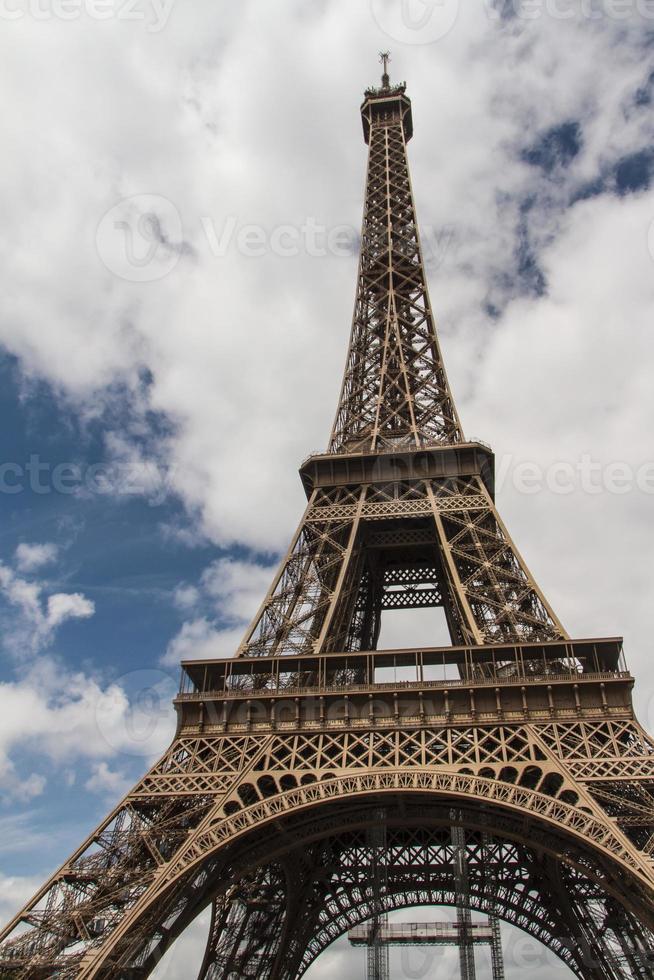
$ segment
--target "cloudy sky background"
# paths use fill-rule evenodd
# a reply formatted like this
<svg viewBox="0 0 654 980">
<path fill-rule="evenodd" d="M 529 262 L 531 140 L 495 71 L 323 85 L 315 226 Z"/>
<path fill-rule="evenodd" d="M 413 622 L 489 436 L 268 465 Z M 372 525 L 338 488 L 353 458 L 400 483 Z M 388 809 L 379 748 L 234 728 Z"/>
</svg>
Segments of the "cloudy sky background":
<svg viewBox="0 0 654 980">
<path fill-rule="evenodd" d="M 364 88 L 378 79 L 377 52 L 391 47 L 393 78 L 407 80 L 416 122 L 410 156 L 431 287 L 450 377 L 466 433 L 492 443 L 498 457 L 500 509 L 527 561 L 572 634 L 625 636 L 640 718 L 654 727 L 654 678 L 650 650 L 654 535 L 654 395 L 653 1 L 649 0 L 537 0 L 529 3 L 299 0 L 226 2 L 1 0 L 0 19 L 2 236 L 0 242 L 0 628 L 0 918 L 5 920 L 118 799 L 165 745 L 175 725 L 170 707 L 180 657 L 230 654 L 261 596 L 303 508 L 297 465 L 310 451 L 324 448 L 336 403 L 352 310 L 365 161 L 358 108 Z M 311 976 L 363 976 L 363 958 L 339 945 L 314 966 Z M 509 977 L 551 978 L 556 969 L 520 947 L 510 957 Z M 169 980 L 188 976 L 188 949 L 200 950 L 202 925 L 158 972 Z M 424 623 L 412 619 L 389 625 L 388 641 L 425 642 Z"/>
</svg>

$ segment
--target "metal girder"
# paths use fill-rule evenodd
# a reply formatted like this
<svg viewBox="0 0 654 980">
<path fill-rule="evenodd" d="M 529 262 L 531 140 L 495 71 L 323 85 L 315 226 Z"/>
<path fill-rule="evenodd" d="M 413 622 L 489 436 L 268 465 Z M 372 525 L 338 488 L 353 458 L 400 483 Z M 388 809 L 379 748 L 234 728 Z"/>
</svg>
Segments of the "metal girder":
<svg viewBox="0 0 654 980">
<path fill-rule="evenodd" d="M 566 633 L 543 596 L 509 536 L 480 476 L 462 479 L 363 485 L 314 491 L 301 526 L 261 608 L 248 631 L 239 652 L 244 656 L 298 655 L 309 652 L 374 648 L 378 627 L 376 619 L 373 626 L 361 616 L 361 590 L 368 582 L 379 549 L 367 547 L 367 524 L 392 521 L 410 531 L 427 516 L 436 544 L 430 548 L 431 565 L 437 575 L 438 602 L 445 607 L 453 642 L 476 643 L 520 642 L 566 638 Z M 406 574 L 423 566 L 426 546 L 407 543 L 401 554 Z M 404 594 L 407 604 L 416 596 L 407 587 L 395 601 L 398 607 Z"/>
<path fill-rule="evenodd" d="M 381 939 L 388 947 L 437 946 L 459 946 L 461 933 L 458 924 L 447 921 L 432 921 L 426 922 L 388 924 L 381 933 Z M 488 922 L 472 922 L 470 928 L 470 941 L 476 945 L 490 945 L 492 938 L 492 931 Z M 369 927 L 365 925 L 356 927 L 348 931 L 348 939 L 352 946 L 362 946 L 368 943 Z"/>
<path fill-rule="evenodd" d="M 452 843 L 453 875 L 455 883 L 455 888 L 460 974 L 461 980 L 476 980 L 476 970 L 472 929 L 472 922 L 470 902 L 470 892 L 467 859 L 467 852 L 464 828 L 459 824 L 453 824 L 452 829 Z"/>
</svg>

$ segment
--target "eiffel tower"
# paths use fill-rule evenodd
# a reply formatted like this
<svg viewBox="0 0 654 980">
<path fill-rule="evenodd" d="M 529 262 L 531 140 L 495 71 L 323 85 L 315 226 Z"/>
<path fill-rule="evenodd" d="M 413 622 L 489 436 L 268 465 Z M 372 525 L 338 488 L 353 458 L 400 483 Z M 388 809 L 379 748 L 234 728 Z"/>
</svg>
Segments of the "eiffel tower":
<svg viewBox="0 0 654 980">
<path fill-rule="evenodd" d="M 465 439 L 445 372 L 429 300 L 407 159 L 414 123 L 405 84 L 391 85 L 386 65 L 381 86 L 367 90 L 361 111 L 369 158 L 355 312 L 341 393 L 328 451 L 308 458 L 299 471 L 309 502 L 287 554 L 235 657 L 184 663 L 176 737 L 163 756 L 5 929 L 0 950 L 0 976 L 38 980 L 134 980 L 147 977 L 172 942 L 209 906 L 212 918 L 200 980 L 300 978 L 331 941 L 373 917 L 404 907 L 456 905 L 456 865 L 464 848 L 469 908 L 514 924 L 555 952 L 578 977 L 593 980 L 654 977 L 654 744 L 633 715 L 632 684 L 619 638 L 571 639 L 522 560 L 494 504 L 494 453 L 485 445 Z M 380 624 L 386 610 L 443 608 L 451 638 L 449 645 L 379 651 Z M 383 855 L 370 831 L 384 812 Z"/>
</svg>

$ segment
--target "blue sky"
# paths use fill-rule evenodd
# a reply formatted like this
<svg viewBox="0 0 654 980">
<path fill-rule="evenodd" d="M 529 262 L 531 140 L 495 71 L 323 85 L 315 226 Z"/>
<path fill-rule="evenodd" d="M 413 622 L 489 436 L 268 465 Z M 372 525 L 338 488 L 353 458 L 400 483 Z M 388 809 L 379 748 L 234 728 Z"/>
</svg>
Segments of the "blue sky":
<svg viewBox="0 0 654 980">
<path fill-rule="evenodd" d="M 200 580 L 213 561 L 239 562 L 242 548 L 221 549 L 205 538 L 180 535 L 175 530 L 189 523 L 179 499 L 163 490 L 144 495 L 139 471 L 108 458 L 103 443 L 107 419 L 84 420 L 44 382 L 23 377 L 18 360 L 5 352 L 0 360 L 2 520 L 0 555 L 13 583 L 5 585 L 0 606 L 4 658 L 0 682 L 11 686 L 43 671 L 61 675 L 61 683 L 49 678 L 51 709 L 78 702 L 91 682 L 104 692 L 116 687 L 136 700 L 152 687 L 157 693 L 156 715 L 161 714 L 161 732 L 141 746 L 137 719 L 135 744 L 129 747 L 131 718 L 118 712 L 124 731 L 115 733 L 111 722 L 91 751 L 69 749 L 54 760 L 18 731 L 10 765 L 12 769 L 0 815 L 2 866 L 7 875 L 41 873 L 47 860 L 54 864 L 85 837 L 92 824 L 103 817 L 117 790 L 125 789 L 143 773 L 159 749 L 164 749 L 175 726 L 170 702 L 178 686 L 179 656 L 162 663 L 170 642 L 185 620 L 184 590 Z M 41 620 L 11 593 L 17 583 L 39 591 L 38 603 L 43 607 L 51 595 L 76 597 L 85 605 L 67 615 L 45 636 L 38 636 Z M 119 770 L 101 760 L 119 754 Z M 204 610 L 201 595 L 192 602 L 197 616 Z M 111 412 L 120 411 L 120 400 Z"/>
<path fill-rule="evenodd" d="M 103 474 L 111 474 L 111 469 L 89 471 L 104 460 L 101 422 L 83 431 L 75 414 L 59 403 L 46 384 L 22 385 L 17 361 L 5 355 L 0 363 L 2 430 L 0 452 L 4 461 L 16 462 L 24 472 L 22 476 L 14 469 L 6 471 L 1 539 L 3 555 L 12 556 L 21 542 L 50 542 L 58 548 L 58 559 L 47 567 L 49 588 L 83 593 L 96 603 L 92 649 L 80 631 L 68 627 L 58 636 L 69 664 L 82 668 L 91 659 L 118 671 L 127 667 L 138 649 L 146 661 L 154 661 L 178 619 L 170 605 L 170 595 L 181 576 L 196 577 L 206 560 L 206 548 L 186 548 L 172 538 L 165 540 L 159 525 L 177 520 L 181 506 L 173 499 L 150 502 L 137 494 L 95 491 Z M 57 480 L 57 468 L 71 466 L 70 477 L 61 473 Z"/>
<path fill-rule="evenodd" d="M 16 550 L 22 544 L 46 543 L 53 546 L 54 558 L 43 565 L 17 572 L 30 582 L 38 581 L 45 593 L 83 594 L 94 606 L 93 617 L 65 621 L 48 647 L 48 657 L 66 673 L 87 672 L 106 686 L 129 672 L 135 663 L 156 664 L 181 618 L 169 600 L 181 574 L 194 578 L 206 560 L 207 548 L 190 549 L 162 536 L 159 525 L 163 519 L 175 520 L 180 506 L 171 500 L 159 508 L 138 497 L 57 492 L 49 476 L 58 465 L 69 463 L 79 467 L 81 474 L 104 457 L 97 432 L 81 432 L 76 416 L 59 403 L 45 384 L 23 384 L 16 360 L 6 355 L 0 361 L 2 430 L 0 437 L 0 456 L 26 470 L 22 492 L 2 494 L 2 525 L 0 547 L 3 562 L 16 566 Z M 44 833 L 44 825 L 58 824 L 53 837 L 47 832 L 37 846 L 3 848 L 2 863 L 7 874 L 43 872 L 44 861 L 53 863 L 88 832 L 89 822 L 103 815 L 107 801 L 94 798 L 83 785 L 92 774 L 93 762 L 53 769 L 51 760 L 42 758 L 28 745 L 12 754 L 15 768 L 46 777 L 47 783 L 32 809 L 16 804 L 16 799 L 5 798 L 0 824 L 19 818 L 37 836 Z M 13 683 L 34 666 L 31 658 L 11 649 L 3 664 L 2 681 Z M 4 635 L 19 633 L 14 617 L 16 607 L 6 602 L 1 610 Z M 42 470 L 32 490 L 27 466 L 37 458 L 49 471 Z M 22 482 L 13 469 L 6 472 L 6 485 L 12 489 Z M 135 777 L 144 767 L 143 759 L 138 759 L 129 767 Z M 170 669 L 172 687 L 176 681 L 175 671 Z"/>
<path fill-rule="evenodd" d="M 634 0 L 623 17 L 608 0 L 569 2 L 570 19 L 554 3 L 404 4 L 381 0 L 287 0 L 280 4 L 140 0 L 130 15 L 118 0 L 100 21 L 81 3 L 78 16 L 63 20 L 45 0 L 39 17 L 21 0 L 0 34 L 3 233 L 0 258 L 0 918 L 7 918 L 145 770 L 170 737 L 180 657 L 230 655 L 266 589 L 303 509 L 299 461 L 326 444 L 339 387 L 352 310 L 365 162 L 358 107 L 363 89 L 378 78 L 377 51 L 392 48 L 391 76 L 408 80 L 416 132 L 410 154 L 431 290 L 452 386 L 467 435 L 489 441 L 498 453 L 500 510 L 548 597 L 572 634 L 625 635 L 641 719 L 654 727 L 654 679 L 650 651 L 654 533 L 653 393 L 654 233 L 654 12 L 645 0 Z M 313 975 L 358 975 L 360 962 L 338 946 Z M 424 641 L 424 624 L 418 616 L 392 626 L 397 644 Z M 184 952 L 160 975 L 179 980 Z M 556 975 L 543 963 L 532 970 L 534 980 Z"/>
</svg>

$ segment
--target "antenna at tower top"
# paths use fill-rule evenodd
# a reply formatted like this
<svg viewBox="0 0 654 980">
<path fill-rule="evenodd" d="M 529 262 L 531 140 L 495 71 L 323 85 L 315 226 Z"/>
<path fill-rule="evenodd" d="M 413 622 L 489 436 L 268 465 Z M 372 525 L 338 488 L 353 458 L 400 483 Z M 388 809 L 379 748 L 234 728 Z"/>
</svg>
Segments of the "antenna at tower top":
<svg viewBox="0 0 654 980">
<path fill-rule="evenodd" d="M 388 71 L 388 66 L 391 59 L 390 52 L 380 52 L 380 62 L 383 66 L 384 69 L 382 79 L 382 88 L 390 88 L 390 79 Z"/>
</svg>

